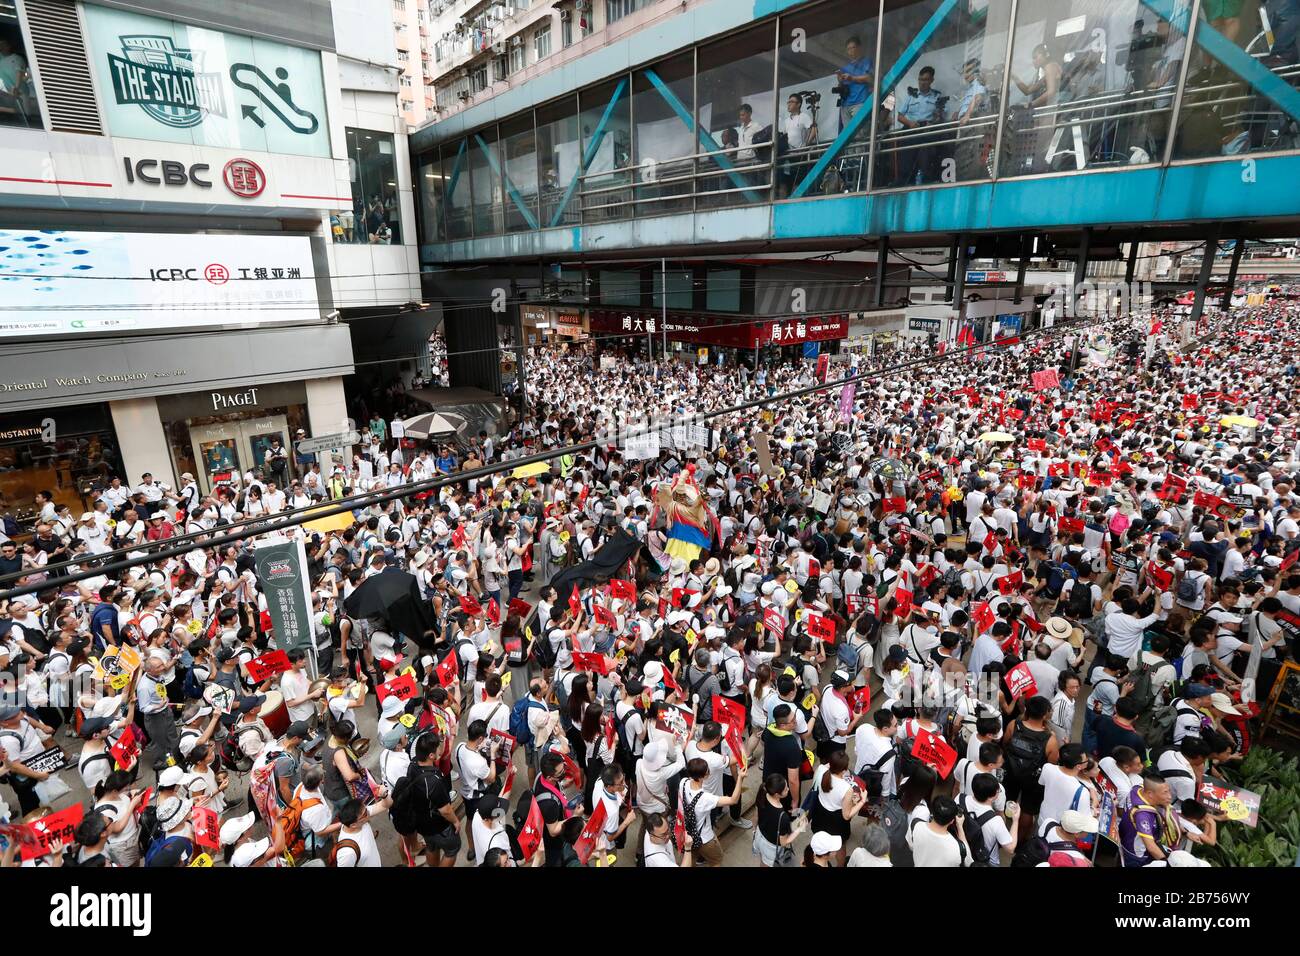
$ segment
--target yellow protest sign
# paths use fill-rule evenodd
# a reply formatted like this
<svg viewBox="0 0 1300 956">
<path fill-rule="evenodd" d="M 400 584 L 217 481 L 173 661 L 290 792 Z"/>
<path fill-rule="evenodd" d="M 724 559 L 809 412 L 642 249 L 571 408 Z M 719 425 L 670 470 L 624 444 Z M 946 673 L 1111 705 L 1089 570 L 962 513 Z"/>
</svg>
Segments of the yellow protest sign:
<svg viewBox="0 0 1300 956">
<path fill-rule="evenodd" d="M 126 674 L 118 674 L 109 679 L 109 685 L 115 691 L 120 691 L 127 687 L 130 682 L 130 675 Z"/>
<path fill-rule="evenodd" d="M 399 724 L 409 729 L 415 726 L 416 720 L 415 715 L 407 713 L 402 715 L 398 720 Z"/>
<path fill-rule="evenodd" d="M 501 686 L 504 688 L 509 687 L 511 682 L 512 676 L 511 672 L 508 671 L 501 675 Z"/>
<path fill-rule="evenodd" d="M 806 710 L 811 710 L 816 705 L 817 701 L 816 695 L 810 691 L 802 701 L 802 707 Z"/>
<path fill-rule="evenodd" d="M 209 868 L 213 866 L 213 861 L 211 856 L 206 853 L 201 853 L 190 862 L 189 867 L 194 868 Z"/>
<path fill-rule="evenodd" d="M 680 658 L 680 649 L 674 649 L 669 656 L 669 660 L 671 664 L 675 664 L 679 662 Z"/>
</svg>

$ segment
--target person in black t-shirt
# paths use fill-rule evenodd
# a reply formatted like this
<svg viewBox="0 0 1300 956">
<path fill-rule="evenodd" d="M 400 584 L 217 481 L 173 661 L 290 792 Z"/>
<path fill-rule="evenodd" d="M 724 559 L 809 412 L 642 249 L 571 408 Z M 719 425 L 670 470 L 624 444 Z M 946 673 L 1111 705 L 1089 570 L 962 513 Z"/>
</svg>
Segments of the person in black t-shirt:
<svg viewBox="0 0 1300 956">
<path fill-rule="evenodd" d="M 1147 748 L 1145 740 L 1133 727 L 1133 723 L 1140 714 L 1140 708 L 1137 702 L 1128 697 L 1122 697 L 1116 702 L 1114 717 L 1099 717 L 1096 724 L 1096 753 L 1104 756 L 1112 754 L 1117 746 L 1127 746 L 1138 752 L 1144 763 L 1147 758 Z"/>
<path fill-rule="evenodd" d="M 804 758 L 803 748 L 799 737 L 795 732 L 795 716 L 793 706 L 784 703 L 777 705 L 773 712 L 773 722 L 763 731 L 764 759 L 762 774 L 765 780 L 775 773 L 788 781 L 789 786 L 782 798 L 785 808 L 790 809 L 798 799 L 800 788 L 800 771 Z"/>
</svg>

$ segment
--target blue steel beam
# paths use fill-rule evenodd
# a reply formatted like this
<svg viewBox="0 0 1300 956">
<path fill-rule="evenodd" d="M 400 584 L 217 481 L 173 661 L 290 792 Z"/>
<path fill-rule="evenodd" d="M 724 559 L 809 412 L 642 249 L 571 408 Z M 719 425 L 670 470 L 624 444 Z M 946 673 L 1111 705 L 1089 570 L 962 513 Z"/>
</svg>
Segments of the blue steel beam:
<svg viewBox="0 0 1300 956">
<path fill-rule="evenodd" d="M 494 173 L 501 177 L 504 188 L 518 209 L 524 217 L 530 229 L 539 229 L 539 224 L 536 218 L 529 209 L 503 167 L 498 161 L 494 153 L 488 146 L 480 134 L 475 134 L 475 140 L 485 155 Z"/>
<path fill-rule="evenodd" d="M 697 126 L 693 115 L 653 69 L 647 69 L 642 72 L 670 107 L 683 122 L 694 138 L 697 131 Z M 726 155 L 720 153 L 710 158 L 725 172 L 736 187 L 745 190 L 745 196 L 751 202 L 760 202 L 763 198 L 755 189 L 749 188 L 750 184 L 738 173 Z M 722 148 L 707 130 L 699 129 L 700 140 L 708 152 L 719 152 Z"/>
<path fill-rule="evenodd" d="M 626 75 L 620 79 L 584 153 L 582 162 L 566 190 L 562 201 L 558 207 L 549 225 L 553 227 L 558 225 L 582 177 L 586 173 L 594 159 L 606 133 L 606 128 L 627 85 Z"/>
<path fill-rule="evenodd" d="M 1196 25 L 1194 39 L 1207 53 L 1296 120 L 1300 122 L 1300 92 L 1262 65 L 1212 26 L 1207 20 L 1200 20 Z M 1186 5 L 1176 6 L 1173 0 L 1142 0 L 1140 1 L 1184 36 L 1189 36 L 1190 7 Z"/>
<path fill-rule="evenodd" d="M 900 55 L 898 60 L 881 81 L 880 88 L 887 91 L 891 90 L 921 55 L 923 49 L 957 4 L 957 0 L 944 0 Z M 792 193 L 791 198 L 802 198 L 837 157 L 846 144 L 852 139 L 864 122 L 868 121 L 875 108 L 873 91 L 857 112 L 841 130 L 838 136 Z"/>
<path fill-rule="evenodd" d="M 467 150 L 467 140 L 462 138 L 450 177 L 446 195 L 448 199 L 454 195 L 456 187 L 461 171 L 462 163 Z"/>
</svg>

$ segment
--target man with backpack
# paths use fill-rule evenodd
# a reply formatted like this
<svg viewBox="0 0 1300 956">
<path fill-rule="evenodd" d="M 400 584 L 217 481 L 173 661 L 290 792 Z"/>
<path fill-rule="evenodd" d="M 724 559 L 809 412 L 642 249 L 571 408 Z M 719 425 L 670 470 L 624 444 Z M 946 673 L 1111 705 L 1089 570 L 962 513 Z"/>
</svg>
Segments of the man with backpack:
<svg viewBox="0 0 1300 956">
<path fill-rule="evenodd" d="M 509 717 L 508 733 L 515 738 L 516 746 L 523 746 L 525 754 L 530 786 L 535 778 L 538 768 L 538 750 L 556 730 L 559 724 L 559 713 L 551 711 L 547 702 L 550 686 L 546 678 L 538 676 L 530 680 L 528 693 L 520 698 L 512 705 Z"/>
<path fill-rule="evenodd" d="M 961 800 L 965 813 L 962 822 L 972 857 L 971 866 L 1000 866 L 1000 848 L 1005 849 L 1009 856 L 1015 853 L 1018 840 L 1020 809 L 1015 802 L 1006 802 L 1005 814 L 993 805 L 1002 788 L 992 773 L 977 773 L 970 782 L 970 792 Z"/>
<path fill-rule="evenodd" d="M 435 765 L 443 742 L 437 733 L 429 732 L 421 736 L 416 742 L 415 760 L 408 769 L 408 773 L 394 789 L 390 814 L 395 830 L 402 835 L 419 834 L 424 840 L 426 864 L 432 867 L 453 867 L 461 847 L 458 818 L 451 807 L 451 795 L 447 779 Z"/>
</svg>

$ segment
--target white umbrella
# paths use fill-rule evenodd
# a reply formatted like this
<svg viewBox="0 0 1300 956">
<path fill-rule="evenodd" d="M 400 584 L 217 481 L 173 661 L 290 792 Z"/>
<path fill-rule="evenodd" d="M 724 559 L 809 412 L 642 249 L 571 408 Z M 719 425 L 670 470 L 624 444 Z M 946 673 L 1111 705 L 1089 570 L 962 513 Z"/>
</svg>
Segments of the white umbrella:
<svg viewBox="0 0 1300 956">
<path fill-rule="evenodd" d="M 432 437 L 454 435 L 466 426 L 466 420 L 457 415 L 441 412 L 428 412 L 413 417 L 401 422 L 406 438 L 427 439 Z"/>
</svg>

